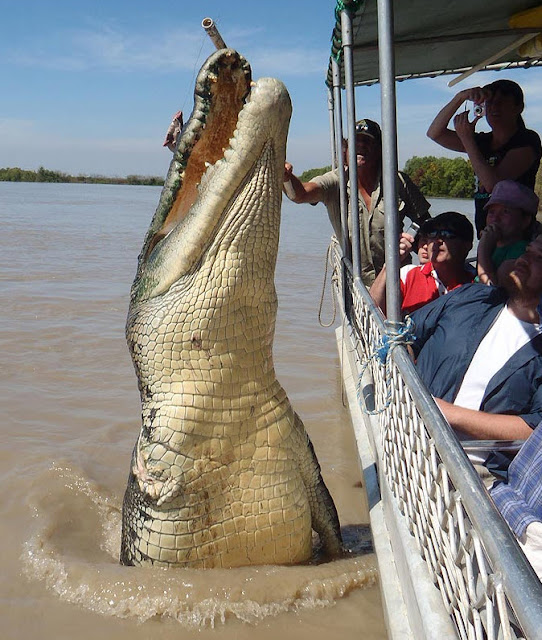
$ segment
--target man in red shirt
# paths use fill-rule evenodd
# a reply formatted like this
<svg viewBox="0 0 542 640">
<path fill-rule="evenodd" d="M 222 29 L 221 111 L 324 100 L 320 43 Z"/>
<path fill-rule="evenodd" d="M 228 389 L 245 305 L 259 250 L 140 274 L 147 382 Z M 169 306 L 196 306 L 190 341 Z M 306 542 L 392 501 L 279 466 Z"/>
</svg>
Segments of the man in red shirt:
<svg viewBox="0 0 542 640">
<path fill-rule="evenodd" d="M 467 217 L 457 212 L 446 212 L 426 221 L 419 230 L 418 241 L 426 242 L 429 259 L 427 263 L 420 265 L 405 265 L 400 272 L 400 280 L 403 314 L 408 314 L 463 284 L 474 281 L 475 271 L 466 267 L 465 262 L 473 242 L 473 227 Z M 385 296 L 386 292 L 385 269 L 383 269 L 370 289 L 370 294 L 385 314 Z M 407 258 L 414 243 L 414 238 L 404 232 L 401 236 L 399 249 L 401 258 Z"/>
</svg>

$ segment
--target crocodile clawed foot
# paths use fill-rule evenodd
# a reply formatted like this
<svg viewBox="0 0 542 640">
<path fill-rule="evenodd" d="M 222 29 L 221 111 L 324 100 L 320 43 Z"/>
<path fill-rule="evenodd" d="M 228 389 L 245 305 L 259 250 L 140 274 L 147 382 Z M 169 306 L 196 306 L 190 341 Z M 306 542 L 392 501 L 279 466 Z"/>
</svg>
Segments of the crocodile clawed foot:
<svg viewBox="0 0 542 640">
<path fill-rule="evenodd" d="M 181 484 L 178 478 L 172 477 L 167 477 L 159 478 L 148 471 L 148 462 L 137 445 L 132 467 L 132 471 L 137 481 L 140 490 L 151 499 L 156 501 L 158 506 L 171 501 L 181 493 Z M 168 473 L 168 466 L 163 464 L 153 463 L 159 473 L 164 476 Z"/>
</svg>

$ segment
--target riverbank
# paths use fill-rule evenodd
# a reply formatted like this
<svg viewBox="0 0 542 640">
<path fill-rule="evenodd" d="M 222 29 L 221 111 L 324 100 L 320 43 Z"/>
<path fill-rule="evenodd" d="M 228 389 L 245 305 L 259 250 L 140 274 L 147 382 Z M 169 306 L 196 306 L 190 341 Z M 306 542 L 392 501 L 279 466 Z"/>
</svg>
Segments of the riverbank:
<svg viewBox="0 0 542 640">
<path fill-rule="evenodd" d="M 87 175 L 81 174 L 74 176 L 63 172 L 47 169 L 41 167 L 36 171 L 22 169 L 18 167 L 9 167 L 7 168 L 0 168 L 0 181 L 15 182 L 67 183 L 90 184 L 110 184 L 133 185 L 160 186 L 164 185 L 164 178 L 156 176 L 129 175 L 125 177 L 111 177 L 99 175 Z"/>
</svg>

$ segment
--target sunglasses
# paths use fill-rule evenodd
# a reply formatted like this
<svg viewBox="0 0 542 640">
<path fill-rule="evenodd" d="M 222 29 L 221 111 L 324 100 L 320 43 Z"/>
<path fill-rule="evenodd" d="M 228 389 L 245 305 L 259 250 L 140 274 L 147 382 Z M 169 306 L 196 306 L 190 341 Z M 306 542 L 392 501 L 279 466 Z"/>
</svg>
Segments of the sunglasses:
<svg viewBox="0 0 542 640">
<path fill-rule="evenodd" d="M 437 238 L 445 240 L 448 239 L 455 239 L 459 236 L 454 232 L 450 230 L 446 229 L 438 229 L 440 230 L 435 230 L 427 232 L 424 235 L 425 238 L 430 239 L 437 239 Z"/>
<path fill-rule="evenodd" d="M 368 135 L 373 138 L 375 137 L 375 132 L 371 130 L 371 126 L 366 122 L 364 121 L 360 121 L 362 122 L 357 123 L 355 127 L 355 130 L 356 134 L 364 134 Z"/>
</svg>

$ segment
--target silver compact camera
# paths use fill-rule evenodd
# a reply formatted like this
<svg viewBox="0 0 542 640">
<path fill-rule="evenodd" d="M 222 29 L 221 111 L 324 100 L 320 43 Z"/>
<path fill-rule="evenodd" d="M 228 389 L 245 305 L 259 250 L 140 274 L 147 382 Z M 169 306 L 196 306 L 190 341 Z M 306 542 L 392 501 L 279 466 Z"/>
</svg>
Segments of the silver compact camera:
<svg viewBox="0 0 542 640">
<path fill-rule="evenodd" d="M 477 117 L 481 117 L 485 115 L 485 104 L 483 103 L 481 104 L 474 104 L 473 111 L 474 115 Z"/>
</svg>

